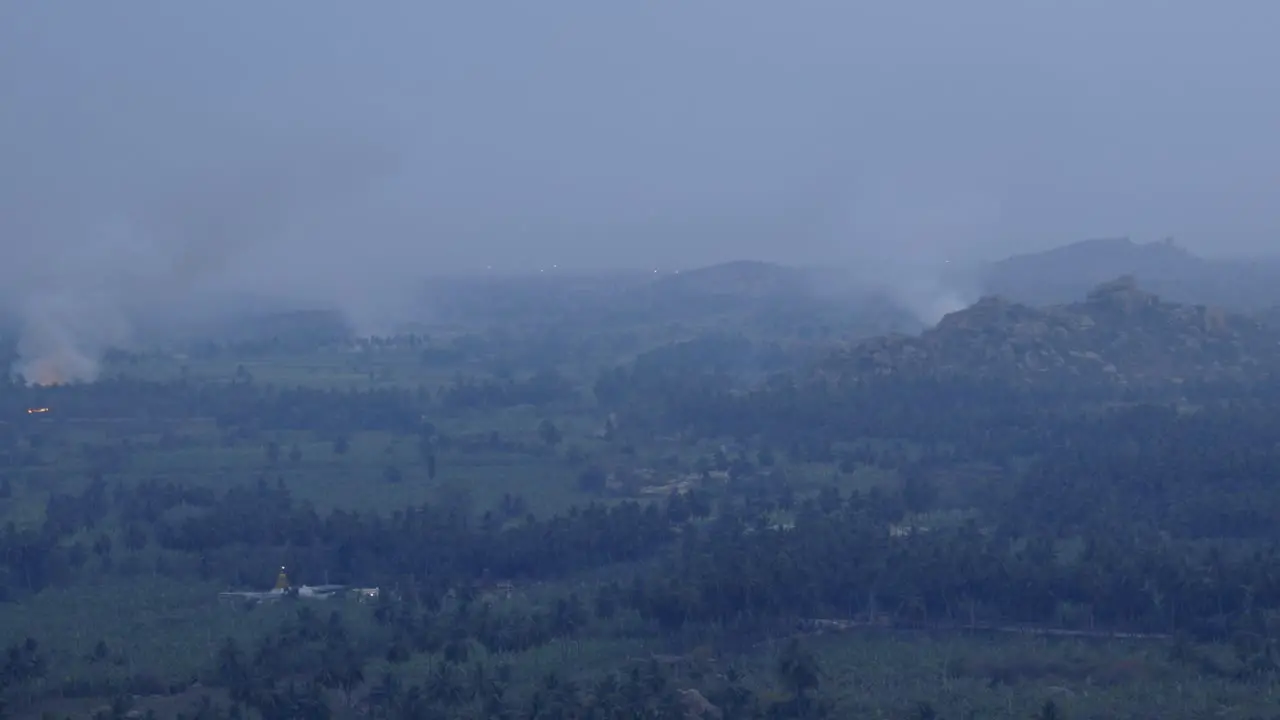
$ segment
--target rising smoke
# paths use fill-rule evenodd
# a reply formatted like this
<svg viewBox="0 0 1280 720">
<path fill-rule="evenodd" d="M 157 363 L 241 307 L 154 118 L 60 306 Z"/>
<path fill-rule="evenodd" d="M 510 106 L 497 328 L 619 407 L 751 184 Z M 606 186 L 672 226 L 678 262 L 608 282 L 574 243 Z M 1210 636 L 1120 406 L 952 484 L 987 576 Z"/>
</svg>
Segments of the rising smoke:
<svg viewBox="0 0 1280 720">
<path fill-rule="evenodd" d="M 343 281 L 353 266 L 351 259 L 329 252 L 308 254 L 307 247 L 359 247 L 358 243 L 324 237 L 326 222 L 336 209 L 357 201 L 389 167 L 385 156 L 343 144 L 301 148 L 284 145 L 295 152 L 275 150 L 188 164 L 179 171 L 158 178 L 105 221 L 86 211 L 74 223 L 28 223 L 25 228 L 35 239 L 25 249 L 2 298 L 19 321 L 18 356 L 10 372 L 19 380 L 38 385 L 96 381 L 103 355 L 111 348 L 128 346 L 139 322 L 199 315 L 210 298 L 239 294 L 331 304 L 342 311 L 344 298 L 378 294 L 344 289 Z M 326 243 L 309 244 L 310 235 Z"/>
<path fill-rule="evenodd" d="M 22 312 L 22 326 L 17 348 L 18 358 L 13 370 L 17 378 L 36 385 L 51 385 L 75 382 L 89 382 L 98 378 L 99 358 L 105 349 L 125 342 L 128 338 L 128 325 L 123 316 L 113 310 L 111 305 L 82 296 L 51 291 L 37 294 L 29 298 Z"/>
<path fill-rule="evenodd" d="M 16 361 L 12 371 L 17 378 L 33 384 L 44 385 L 93 381 L 98 377 L 100 357 L 106 349 L 126 342 L 129 334 L 125 308 L 120 301 L 139 273 L 146 273 L 146 266 L 120 261 L 131 256 L 142 257 L 126 242 L 130 236 L 115 228 L 100 231 L 86 242 L 79 243 L 71 253 L 61 253 L 57 244 L 50 248 L 58 261 L 39 266 L 39 275 L 27 277 L 27 285 L 17 296 L 17 312 L 20 325 Z"/>
<path fill-rule="evenodd" d="M 978 264 L 971 250 L 984 244 L 998 226 L 1002 210 L 999 193 L 982 189 L 984 184 L 973 178 L 949 178 L 939 172 L 921 173 L 917 177 L 886 174 L 860 179 L 827 221 L 828 230 L 855 283 L 886 296 L 925 327 L 933 327 L 946 315 L 963 309 L 978 299 L 979 290 L 971 269 Z"/>
<path fill-rule="evenodd" d="M 948 285 L 945 270 L 916 268 L 913 273 L 904 275 L 898 283 L 885 284 L 884 288 L 892 299 L 913 315 L 923 326 L 930 327 L 936 325 L 946 315 L 963 309 L 971 304 L 973 300 L 971 294 L 964 294 L 956 287 Z"/>
</svg>

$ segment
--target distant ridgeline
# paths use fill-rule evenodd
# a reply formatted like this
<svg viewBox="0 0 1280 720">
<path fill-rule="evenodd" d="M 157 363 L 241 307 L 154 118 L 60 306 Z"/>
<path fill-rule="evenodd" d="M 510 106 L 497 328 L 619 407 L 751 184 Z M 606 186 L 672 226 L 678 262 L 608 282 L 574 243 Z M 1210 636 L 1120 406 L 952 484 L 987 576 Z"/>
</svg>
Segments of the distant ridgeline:
<svg viewBox="0 0 1280 720">
<path fill-rule="evenodd" d="M 1134 275 L 1145 289 L 1173 302 L 1210 305 L 1245 311 L 1254 311 L 1280 305 L 1280 257 L 1214 259 L 1197 256 L 1170 240 L 1148 243 L 1135 243 L 1126 238 L 1081 241 L 1042 252 L 1014 256 L 987 266 L 981 271 L 980 284 L 984 293 L 1035 305 L 1052 305 L 1072 302 L 1085 294 L 1091 287 L 1122 274 Z"/>
</svg>

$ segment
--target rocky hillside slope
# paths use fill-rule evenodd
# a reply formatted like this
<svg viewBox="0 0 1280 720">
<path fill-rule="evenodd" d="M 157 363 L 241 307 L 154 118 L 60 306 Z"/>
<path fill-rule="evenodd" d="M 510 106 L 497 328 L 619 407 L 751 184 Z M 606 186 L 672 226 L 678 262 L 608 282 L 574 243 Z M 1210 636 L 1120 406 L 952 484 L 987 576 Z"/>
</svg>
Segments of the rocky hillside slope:
<svg viewBox="0 0 1280 720">
<path fill-rule="evenodd" d="M 1180 383 L 1189 380 L 1249 380 L 1280 369 L 1280 330 L 1256 318 L 1206 307 L 1169 303 L 1139 288 L 1132 277 L 1127 276 L 1096 286 L 1083 301 L 1038 309 L 996 297 L 986 297 L 967 309 L 946 316 L 936 327 L 918 336 L 887 336 L 865 341 L 839 353 L 822 370 L 847 382 L 891 375 L 987 377 L 1034 383 L 1087 379 L 1116 384 Z"/>
<path fill-rule="evenodd" d="M 1280 257 L 1238 258 L 1210 258 L 1198 256 L 1170 240 L 1150 243 L 1136 243 L 1124 238 L 1082 241 L 1040 252 L 1014 256 L 987 266 L 980 271 L 978 284 L 984 294 L 995 295 L 1038 306 L 1071 303 L 1098 284 L 1122 274 L 1133 275 L 1144 288 L 1169 301 L 1217 306 L 1242 311 L 1254 311 L 1280 303 Z"/>
</svg>

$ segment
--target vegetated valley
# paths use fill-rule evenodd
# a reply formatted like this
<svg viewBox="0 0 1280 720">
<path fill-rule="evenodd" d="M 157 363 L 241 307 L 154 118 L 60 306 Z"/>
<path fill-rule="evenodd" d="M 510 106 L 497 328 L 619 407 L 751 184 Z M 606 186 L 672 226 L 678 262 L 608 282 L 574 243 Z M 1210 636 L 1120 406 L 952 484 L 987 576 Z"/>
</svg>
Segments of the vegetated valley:
<svg viewBox="0 0 1280 720">
<path fill-rule="evenodd" d="M 11 382 L 0 387 L 0 681 L 6 717 L 313 718 L 1280 718 L 1280 331 L 1260 316 L 1165 302 L 1122 277 L 1068 304 L 1038 308 L 990 297 L 917 335 L 884 308 L 815 309 L 782 292 L 732 294 L 672 296 L 697 278 L 586 302 L 537 307 L 528 288 L 486 286 L 461 323 L 383 338 L 355 339 L 302 314 L 168 348 L 112 352 L 98 382 L 40 387 Z"/>
</svg>

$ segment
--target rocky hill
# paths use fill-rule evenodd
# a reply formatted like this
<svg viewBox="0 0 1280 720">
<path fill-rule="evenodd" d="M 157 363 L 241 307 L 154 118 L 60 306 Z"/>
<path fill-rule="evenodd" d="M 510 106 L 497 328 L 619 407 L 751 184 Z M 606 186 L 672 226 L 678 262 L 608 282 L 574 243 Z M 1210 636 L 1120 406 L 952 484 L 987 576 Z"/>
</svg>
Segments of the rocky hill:
<svg viewBox="0 0 1280 720">
<path fill-rule="evenodd" d="M 1070 303 L 1098 284 L 1119 275 L 1134 275 L 1144 288 L 1168 300 L 1183 303 L 1204 304 L 1245 311 L 1253 311 L 1280 303 L 1280 259 L 1273 257 L 1243 258 L 1207 258 L 1198 256 L 1170 240 L 1148 243 L 1136 243 L 1126 238 L 1081 241 L 1042 252 L 1017 255 L 987 266 L 979 272 L 978 284 L 984 293 L 1038 306 Z"/>
<path fill-rule="evenodd" d="M 798 268 L 758 261 L 733 261 L 687 270 L 679 273 L 656 276 L 653 283 L 646 289 L 658 294 L 677 297 L 732 296 L 739 298 L 773 298 L 779 296 L 801 296 L 807 294 L 811 282 L 804 271 Z"/>
<path fill-rule="evenodd" d="M 1227 379 L 1246 380 L 1280 368 L 1280 332 L 1259 319 L 1206 307 L 1169 303 L 1139 288 L 1133 277 L 1127 276 L 1096 286 L 1083 301 L 1039 309 L 996 297 L 986 297 L 967 309 L 946 316 L 936 327 L 918 336 L 888 336 L 865 341 L 839 353 L 823 370 L 848 381 L 897 374 L 932 377 L 960 376 L 1000 378 L 1023 382 L 1085 380 L 1125 385 Z"/>
</svg>

